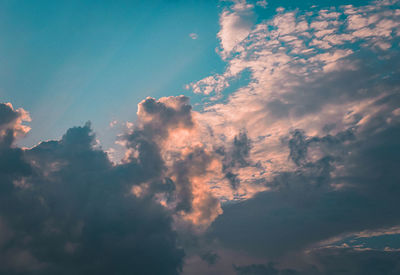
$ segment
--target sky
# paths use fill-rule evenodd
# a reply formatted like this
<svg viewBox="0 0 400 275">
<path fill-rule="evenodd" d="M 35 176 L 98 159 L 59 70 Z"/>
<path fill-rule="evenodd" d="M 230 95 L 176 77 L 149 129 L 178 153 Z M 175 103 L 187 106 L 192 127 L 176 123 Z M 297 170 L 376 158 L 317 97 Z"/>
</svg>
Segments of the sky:
<svg viewBox="0 0 400 275">
<path fill-rule="evenodd" d="M 214 70 L 220 70 L 225 66 L 213 49 L 219 44 L 215 35 L 218 29 L 218 3 L 211 1 L 108 1 L 99 5 L 98 1 L 39 1 L 0 1 L 1 13 L 0 34 L 3 38 L 0 50 L 3 54 L 0 69 L 0 92 L 3 100 L 28 109 L 32 118 L 32 130 L 26 138 L 19 143 L 24 146 L 32 146 L 45 139 L 60 138 L 68 127 L 91 121 L 101 137 L 108 146 L 112 144 L 116 136 L 107 135 L 107 127 L 111 121 L 135 119 L 137 102 L 148 96 L 159 97 L 167 95 L 178 95 L 185 92 L 184 86 L 194 79 L 205 76 Z M 199 38 L 195 40 L 189 36 L 194 32 Z"/>
<path fill-rule="evenodd" d="M 358 1 L 288 1 L 284 0 L 178 1 L 26 1 L 0 1 L 0 274 L 227 274 L 250 275 L 316 274 L 400 274 L 400 174 L 398 170 L 400 163 L 400 0 Z"/>
</svg>

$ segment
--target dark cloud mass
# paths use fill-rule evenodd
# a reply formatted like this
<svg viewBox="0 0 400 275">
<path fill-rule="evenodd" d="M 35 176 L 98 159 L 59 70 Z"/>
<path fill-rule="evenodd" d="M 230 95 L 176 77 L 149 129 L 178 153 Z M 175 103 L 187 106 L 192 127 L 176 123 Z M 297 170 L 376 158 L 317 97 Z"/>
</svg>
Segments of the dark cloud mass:
<svg viewBox="0 0 400 275">
<path fill-rule="evenodd" d="M 301 162 L 302 166 L 295 171 L 282 173 L 267 184 L 275 190 L 258 194 L 252 199 L 237 204 L 226 206 L 223 214 L 213 224 L 213 233 L 228 246 L 273 256 L 305 248 L 318 242 L 340 234 L 396 225 L 400 224 L 399 205 L 400 187 L 400 176 L 398 169 L 400 162 L 399 151 L 400 127 L 395 125 L 374 133 L 369 129 L 355 137 L 350 133 L 340 133 L 335 136 L 315 137 L 306 137 L 299 131 L 293 132 L 293 137 L 289 140 L 290 156 L 297 164 Z M 307 160 L 307 146 L 319 146 L 329 153 L 313 161 Z"/>
<path fill-rule="evenodd" d="M 1 104 L 2 114 L 0 164 L 1 193 L 0 210 L 0 274 L 177 274 L 182 264 L 183 250 L 176 246 L 176 233 L 171 230 L 171 217 L 163 208 L 152 200 L 147 198 L 139 199 L 129 193 L 131 185 L 139 178 L 150 177 L 131 162 L 130 165 L 112 166 L 105 152 L 95 146 L 95 137 L 89 125 L 69 129 L 61 140 L 43 142 L 31 149 L 23 150 L 11 146 L 13 127 L 9 124 L 19 115 L 6 105 Z M 123 171 L 131 168 L 133 172 Z"/>
<path fill-rule="evenodd" d="M 208 263 L 209 265 L 213 265 L 217 262 L 219 258 L 218 254 L 212 251 L 208 251 L 202 254 L 201 255 L 201 259 Z"/>
<path fill-rule="evenodd" d="M 400 273 L 400 256 L 398 252 L 372 251 L 361 251 L 345 248 L 340 248 L 338 249 L 327 249 L 313 252 L 310 256 L 312 262 L 301 268 L 296 269 L 280 268 L 271 262 L 267 264 L 255 264 L 244 266 L 235 266 L 235 270 L 238 275 L 311 275 L 334 274 L 357 275 L 372 275 L 379 274 L 392 275 Z"/>
<path fill-rule="evenodd" d="M 216 149 L 216 153 L 223 156 L 223 165 L 222 169 L 226 178 L 230 183 L 231 186 L 234 190 L 238 188 L 240 181 L 237 174 L 235 174 L 235 170 L 239 168 L 247 167 L 253 165 L 257 165 L 250 162 L 249 154 L 251 149 L 251 141 L 248 137 L 246 131 L 243 130 L 235 136 L 231 145 L 226 148 L 224 147 L 220 147 Z"/>
</svg>

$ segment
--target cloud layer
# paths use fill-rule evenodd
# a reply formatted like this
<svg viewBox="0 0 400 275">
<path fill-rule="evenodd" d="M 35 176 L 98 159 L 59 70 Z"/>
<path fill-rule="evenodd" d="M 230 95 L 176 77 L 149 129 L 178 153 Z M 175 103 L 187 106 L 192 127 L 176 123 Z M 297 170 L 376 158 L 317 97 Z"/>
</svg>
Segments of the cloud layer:
<svg viewBox="0 0 400 275">
<path fill-rule="evenodd" d="M 30 117 L 26 110 L 14 108 L 9 102 L 0 105 L 0 274 L 234 274 L 378 274 L 397 274 L 400 269 L 396 242 L 385 242 L 382 236 L 399 235 L 400 153 L 400 52 L 400 9 L 398 0 L 384 0 L 362 5 L 290 10 L 278 9 L 273 17 L 256 22 L 256 9 L 270 8 L 264 0 L 253 3 L 235 1 L 226 5 L 220 13 L 219 54 L 227 64 L 226 70 L 187 85 L 196 93 L 203 94 L 206 103 L 200 111 L 193 111 L 187 96 L 174 96 L 157 99 L 149 97 L 138 103 L 137 120 L 116 140 L 126 154 L 114 164 L 96 139 L 90 124 L 68 129 L 61 139 L 43 142 L 31 148 L 19 148 L 15 142 L 28 133 Z M 223 93 L 237 81 L 239 85 L 229 96 Z M 379 246 L 368 243 L 373 237 L 381 237 Z M 240 80 L 247 73 L 247 81 Z"/>
</svg>

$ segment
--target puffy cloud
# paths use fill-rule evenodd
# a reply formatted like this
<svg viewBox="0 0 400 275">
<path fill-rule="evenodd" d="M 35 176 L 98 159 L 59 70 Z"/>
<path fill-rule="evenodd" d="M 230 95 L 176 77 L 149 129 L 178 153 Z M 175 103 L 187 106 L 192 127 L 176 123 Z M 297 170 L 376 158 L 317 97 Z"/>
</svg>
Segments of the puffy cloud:
<svg viewBox="0 0 400 275">
<path fill-rule="evenodd" d="M 10 103 L 1 103 L 0 106 L 0 181 L 1 183 L 0 188 L 1 192 L 0 196 L 6 197 L 9 191 L 13 189 L 14 184 L 23 181 L 23 176 L 31 174 L 31 167 L 23 160 L 23 151 L 19 148 L 14 146 L 15 139 L 22 136 L 28 132 L 30 128 L 22 124 L 25 121 L 29 121 L 30 119 L 29 114 L 24 110 L 22 108 L 15 110 Z"/>
<path fill-rule="evenodd" d="M 203 226 L 208 226 L 221 212 L 220 203 L 212 194 L 209 184 L 210 177 L 215 173 L 220 173 L 217 155 L 207 148 L 208 147 L 195 137 L 200 135 L 198 124 L 194 118 L 195 114 L 191 109 L 188 97 L 181 96 L 158 99 L 148 98 L 140 103 L 138 109 L 138 119 L 136 125 L 131 132 L 123 137 L 129 150 L 126 161 L 127 166 L 137 163 L 141 167 L 141 171 L 146 171 L 147 177 L 138 181 L 139 185 L 148 186 L 146 195 L 155 197 L 166 207 L 172 211 L 177 221 L 177 225 L 187 222 L 196 226 L 197 229 L 202 230 Z"/>
<path fill-rule="evenodd" d="M 229 86 L 228 82 L 225 77 L 218 75 L 214 76 L 210 76 L 195 83 L 191 83 L 188 87 L 192 88 L 195 93 L 203 93 L 207 95 L 213 92 L 218 94 L 219 93 L 223 90 Z"/>
<path fill-rule="evenodd" d="M 233 5 L 229 8 L 225 9 L 222 13 L 220 17 L 220 23 L 221 29 L 218 34 L 218 38 L 220 39 L 222 50 L 221 54 L 225 59 L 235 47 L 237 45 L 243 40 L 247 37 L 250 32 L 254 19 L 254 12 L 252 11 L 253 5 L 246 3 L 246 1 L 235 1 Z"/>
<path fill-rule="evenodd" d="M 256 2 L 256 5 L 262 7 L 262 8 L 266 8 L 268 4 L 266 0 L 260 0 Z"/>
<path fill-rule="evenodd" d="M 194 40 L 198 39 L 198 34 L 194 33 L 190 33 L 189 36 L 190 38 Z"/>
<path fill-rule="evenodd" d="M 394 106 L 390 103 L 378 104 L 386 98 L 395 98 L 399 84 L 396 77 L 400 71 L 394 66 L 399 58 L 398 50 L 384 45 L 395 45 L 399 39 L 396 29 L 396 24 L 386 24 L 392 36 L 388 37 L 380 31 L 372 38 L 359 38 L 354 35 L 355 29 L 348 27 L 348 20 L 337 21 L 339 17 L 346 18 L 356 14 L 371 21 L 371 27 L 377 27 L 380 22 L 395 22 L 398 15 L 395 10 L 397 1 L 389 1 L 355 8 L 347 6 L 334 7 L 323 10 L 303 11 L 299 10 L 283 12 L 254 26 L 247 37 L 238 46 L 227 60 L 227 67 L 224 73 L 209 76 L 191 85 L 196 92 L 203 92 L 207 95 L 221 95 L 222 89 L 229 86 L 232 80 L 237 79 L 243 71 L 247 70 L 250 74 L 250 82 L 231 93 L 224 103 L 208 104 L 198 120 L 207 121 L 215 137 L 226 143 L 232 142 L 235 135 L 243 129 L 247 129 L 247 136 L 253 141 L 249 156 L 258 166 L 253 168 L 251 174 L 256 176 L 250 181 L 254 183 L 273 178 L 274 174 L 297 168 L 286 160 L 290 149 L 282 144 L 282 140 L 296 129 L 303 129 L 307 135 L 322 136 L 329 130 L 333 134 L 355 127 L 360 130 L 370 118 L 381 115 L 390 120 L 394 120 Z M 318 41 L 329 46 L 322 48 L 315 44 Z M 322 24 L 329 29 L 323 31 L 316 27 Z M 229 174 L 231 182 L 235 181 L 234 175 Z M 214 78 L 221 81 L 207 81 Z M 353 14 L 347 13 L 352 8 Z M 366 58 L 372 56 L 376 58 Z"/>
<path fill-rule="evenodd" d="M 130 187 L 140 179 L 151 179 L 151 174 L 147 173 L 136 163 L 132 162 L 114 166 L 108 159 L 106 153 L 97 147 L 90 123 L 84 126 L 72 128 L 68 130 L 61 140 L 43 142 L 30 149 L 9 148 L 0 152 L 1 166 L 1 199 L 0 210 L 2 239 L 0 243 L 1 273 L 14 274 L 89 274 L 109 274 L 115 272 L 126 274 L 133 272 L 149 274 L 178 274 L 182 264 L 183 250 L 177 246 L 176 234 L 172 229 L 172 219 L 167 210 L 153 200 L 146 198 L 138 198 L 130 193 Z M 12 120 L 2 115 L 2 120 L 9 124 Z M 9 184 L 17 181 L 25 184 Z M 16 114 L 8 116 L 15 120 Z"/>
<path fill-rule="evenodd" d="M 30 121 L 30 117 L 28 112 L 21 108 L 15 110 L 11 103 L 0 103 L 0 141 L 1 147 L 8 147 L 12 145 L 16 137 L 21 137 L 28 133 L 30 129 L 29 127 L 23 124 L 23 122 Z"/>
</svg>

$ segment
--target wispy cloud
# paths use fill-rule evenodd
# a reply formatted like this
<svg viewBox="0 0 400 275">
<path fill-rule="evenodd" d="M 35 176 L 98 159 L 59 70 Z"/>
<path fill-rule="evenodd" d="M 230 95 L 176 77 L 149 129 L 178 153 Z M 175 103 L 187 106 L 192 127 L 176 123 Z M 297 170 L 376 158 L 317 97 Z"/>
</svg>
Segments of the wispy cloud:
<svg viewBox="0 0 400 275">
<path fill-rule="evenodd" d="M 198 39 L 198 34 L 196 33 L 190 33 L 189 35 L 191 39 L 195 40 Z"/>
</svg>

